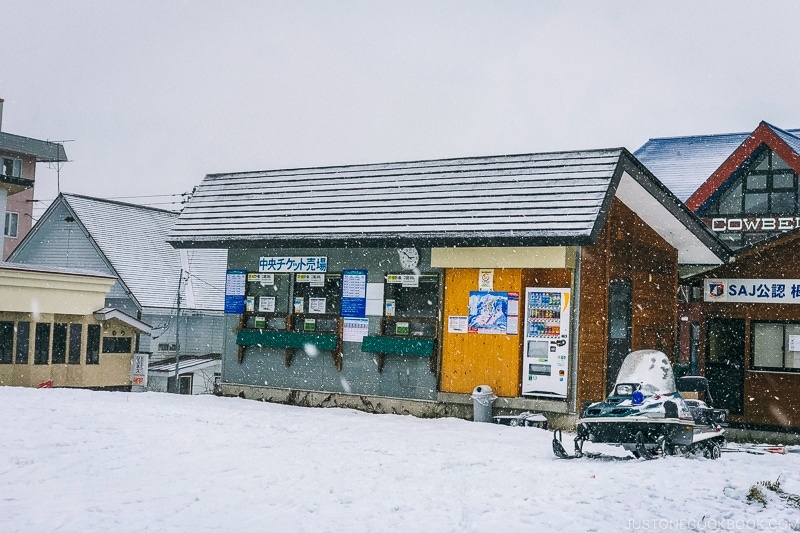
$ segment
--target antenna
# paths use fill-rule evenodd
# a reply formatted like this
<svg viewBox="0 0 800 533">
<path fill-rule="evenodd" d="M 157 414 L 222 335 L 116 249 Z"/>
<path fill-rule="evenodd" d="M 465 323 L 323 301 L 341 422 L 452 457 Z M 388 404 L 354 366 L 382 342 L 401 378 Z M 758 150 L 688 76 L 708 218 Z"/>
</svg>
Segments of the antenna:
<svg viewBox="0 0 800 533">
<path fill-rule="evenodd" d="M 48 162 L 48 168 L 54 168 L 53 166 L 54 164 L 57 174 L 57 193 L 60 193 L 60 170 L 64 162 L 68 162 L 68 160 L 62 161 L 60 160 L 61 151 L 56 147 L 56 161 L 52 161 Z M 74 140 L 63 140 L 59 141 L 47 141 L 59 146 L 67 142 L 74 142 Z"/>
</svg>

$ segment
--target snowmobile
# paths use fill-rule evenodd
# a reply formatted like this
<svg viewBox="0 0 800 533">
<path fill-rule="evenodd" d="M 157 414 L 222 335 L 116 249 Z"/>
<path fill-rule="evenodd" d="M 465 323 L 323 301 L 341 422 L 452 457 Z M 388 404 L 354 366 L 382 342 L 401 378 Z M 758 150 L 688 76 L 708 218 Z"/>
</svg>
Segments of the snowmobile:
<svg viewBox="0 0 800 533">
<path fill-rule="evenodd" d="M 725 431 L 723 427 L 727 418 L 727 411 L 714 408 L 705 378 L 693 376 L 679 380 L 689 399 L 684 399 L 676 383 L 670 361 L 664 353 L 654 350 L 638 350 L 627 355 L 621 367 L 612 393 L 603 401 L 587 405 L 582 409 L 577 424 L 577 435 L 574 440 L 575 456 L 568 455 L 562 444 L 560 430 L 555 430 L 552 445 L 554 453 L 558 458 L 595 457 L 602 455 L 582 451 L 584 442 L 602 443 L 620 446 L 629 451 L 637 458 L 652 458 L 665 455 L 685 455 L 701 453 L 708 458 L 717 459 L 725 442 Z"/>
</svg>

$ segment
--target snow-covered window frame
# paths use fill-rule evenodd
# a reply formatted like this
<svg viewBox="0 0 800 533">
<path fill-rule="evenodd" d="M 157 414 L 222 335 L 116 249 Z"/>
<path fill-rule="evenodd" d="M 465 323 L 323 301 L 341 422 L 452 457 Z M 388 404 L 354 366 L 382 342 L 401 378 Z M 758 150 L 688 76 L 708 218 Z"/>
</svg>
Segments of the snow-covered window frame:
<svg viewBox="0 0 800 533">
<path fill-rule="evenodd" d="M 756 370 L 800 372 L 800 323 L 792 322 L 770 322 L 752 321 L 751 326 L 751 369 Z"/>
</svg>

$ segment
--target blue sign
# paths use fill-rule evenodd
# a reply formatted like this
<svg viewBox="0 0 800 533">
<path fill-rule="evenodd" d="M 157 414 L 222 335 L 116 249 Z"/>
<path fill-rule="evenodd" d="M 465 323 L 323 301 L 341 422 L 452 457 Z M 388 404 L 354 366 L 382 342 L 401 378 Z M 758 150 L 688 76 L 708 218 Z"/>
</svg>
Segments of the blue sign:
<svg viewBox="0 0 800 533">
<path fill-rule="evenodd" d="M 341 317 L 362 318 L 366 316 L 366 302 L 367 270 L 342 270 L 342 282 Z"/>
<path fill-rule="evenodd" d="M 224 312 L 227 314 L 242 314 L 245 310 L 245 291 L 247 270 L 239 270 L 229 269 L 226 273 L 225 298 L 225 303 Z"/>
</svg>

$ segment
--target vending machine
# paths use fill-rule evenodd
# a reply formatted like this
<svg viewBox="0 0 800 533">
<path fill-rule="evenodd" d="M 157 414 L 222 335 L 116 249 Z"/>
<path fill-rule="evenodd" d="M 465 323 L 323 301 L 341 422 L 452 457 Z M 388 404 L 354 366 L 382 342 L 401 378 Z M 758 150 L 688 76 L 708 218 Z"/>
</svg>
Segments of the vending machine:
<svg viewBox="0 0 800 533">
<path fill-rule="evenodd" d="M 569 373 L 570 323 L 570 288 L 525 288 L 524 351 L 522 381 L 522 394 L 528 396 L 540 396 L 558 398 L 566 398 Z"/>
</svg>

